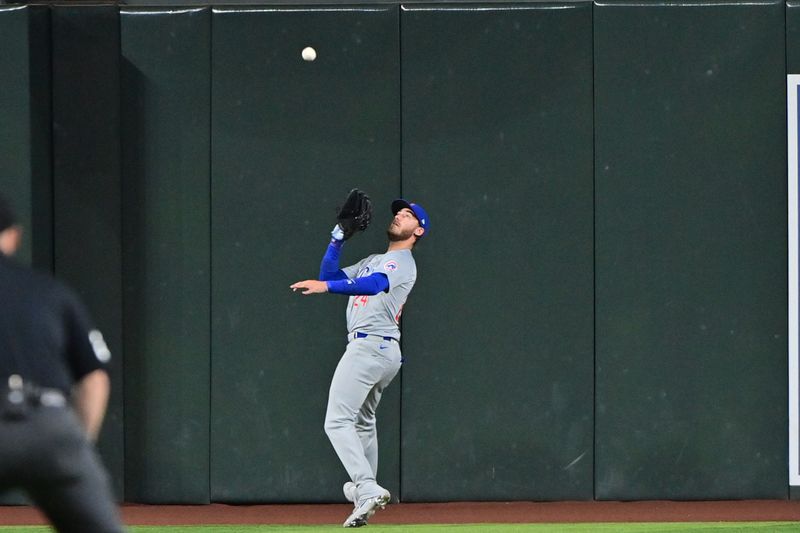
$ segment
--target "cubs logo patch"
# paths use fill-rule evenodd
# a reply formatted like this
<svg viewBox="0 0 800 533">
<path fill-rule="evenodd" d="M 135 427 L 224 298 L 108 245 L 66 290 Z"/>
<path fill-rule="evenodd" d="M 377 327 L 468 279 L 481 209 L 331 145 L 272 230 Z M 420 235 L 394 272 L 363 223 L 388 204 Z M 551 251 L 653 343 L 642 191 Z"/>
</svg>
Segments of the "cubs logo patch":
<svg viewBox="0 0 800 533">
<path fill-rule="evenodd" d="M 393 272 L 397 270 L 398 269 L 398 265 L 396 261 L 392 260 L 390 260 L 383 265 L 384 270 L 388 272 Z"/>
</svg>

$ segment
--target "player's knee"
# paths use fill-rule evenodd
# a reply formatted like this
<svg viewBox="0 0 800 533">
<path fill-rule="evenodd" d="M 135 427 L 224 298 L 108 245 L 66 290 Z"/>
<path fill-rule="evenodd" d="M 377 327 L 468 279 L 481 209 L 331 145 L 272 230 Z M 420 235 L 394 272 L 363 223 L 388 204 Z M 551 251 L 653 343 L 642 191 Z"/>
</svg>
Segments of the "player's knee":
<svg viewBox="0 0 800 533">
<path fill-rule="evenodd" d="M 343 425 L 340 420 L 333 418 L 326 418 L 324 423 L 324 427 L 325 433 L 329 436 L 337 431 L 343 427 Z"/>
<path fill-rule="evenodd" d="M 324 427 L 326 434 L 330 435 L 339 431 L 353 427 L 356 421 L 343 415 L 331 415 L 326 417 L 324 424 Z"/>
</svg>

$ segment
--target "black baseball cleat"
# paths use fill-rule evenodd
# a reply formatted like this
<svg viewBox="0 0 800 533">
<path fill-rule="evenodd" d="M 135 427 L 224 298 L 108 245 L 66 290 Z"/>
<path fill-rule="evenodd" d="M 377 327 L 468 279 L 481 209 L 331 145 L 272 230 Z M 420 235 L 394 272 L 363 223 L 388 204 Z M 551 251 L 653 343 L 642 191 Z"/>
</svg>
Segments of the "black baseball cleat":
<svg viewBox="0 0 800 533">
<path fill-rule="evenodd" d="M 359 527 L 367 525 L 368 521 L 375 513 L 379 509 L 384 509 L 390 500 L 390 493 L 384 490 L 383 493 L 378 496 L 367 498 L 359 502 L 351 514 L 343 524 L 344 528 Z"/>
</svg>

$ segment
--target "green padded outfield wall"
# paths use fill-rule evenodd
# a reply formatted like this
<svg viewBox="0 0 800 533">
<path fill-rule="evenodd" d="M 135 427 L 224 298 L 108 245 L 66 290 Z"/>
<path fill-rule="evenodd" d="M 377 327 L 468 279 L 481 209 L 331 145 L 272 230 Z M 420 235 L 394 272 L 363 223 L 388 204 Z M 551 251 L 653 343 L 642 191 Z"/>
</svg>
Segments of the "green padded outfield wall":
<svg viewBox="0 0 800 533">
<path fill-rule="evenodd" d="M 286 501 L 290 502 L 345 501 L 340 489 L 347 477 L 325 435 L 323 425 L 330 379 L 346 344 L 346 297 L 333 295 L 303 296 L 288 289 L 294 281 L 316 277 L 335 221 L 335 210 L 352 186 L 369 191 L 377 207 L 371 229 L 348 242 L 342 254 L 342 266 L 386 249 L 385 228 L 390 220 L 389 202 L 400 193 L 400 131 L 398 10 L 397 6 L 334 8 L 255 7 L 214 9 L 212 20 L 212 317 L 211 498 L 222 502 Z M 399 380 L 387 391 L 379 410 L 380 478 L 396 494 L 399 486 Z M 316 61 L 303 61 L 301 51 L 309 45 L 317 51 Z"/>
<path fill-rule="evenodd" d="M 786 3 L 786 56 L 787 74 L 800 74 L 800 1 L 793 0 Z M 793 487 L 790 487 L 790 497 L 793 499 L 800 499 L 800 487 Z"/>
<path fill-rule="evenodd" d="M 792 0 L 786 2 L 786 74 L 800 74 L 800 1 L 796 0 Z"/>
<path fill-rule="evenodd" d="M 52 6 L 53 112 L 54 248 L 55 274 L 77 290 L 104 336 L 113 355 L 111 366 L 112 392 L 99 446 L 104 461 L 113 479 L 118 497 L 123 495 L 123 461 L 124 457 L 122 368 L 123 358 L 122 333 L 121 198 L 120 168 L 119 13 L 116 6 L 59 6 Z"/>
<path fill-rule="evenodd" d="M 787 292 L 784 2 L 599 2 L 595 5 L 596 357 L 596 498 L 601 499 L 690 499 L 785 498 L 787 494 Z"/>
<path fill-rule="evenodd" d="M 210 324 L 210 9 L 121 9 L 121 77 L 125 335 L 125 372 L 126 500 L 153 503 L 205 503 L 209 502 Z"/>
<path fill-rule="evenodd" d="M 382 482 L 404 501 L 489 500 L 783 498 L 787 497 L 786 206 L 785 73 L 800 72 L 800 2 L 754 1 L 591 2 L 184 8 L 55 5 L 0 7 L 0 33 L 8 43 L 0 62 L 0 189 L 11 191 L 29 237 L 21 259 L 55 273 L 80 291 L 114 352 L 112 403 L 99 447 L 121 497 L 155 503 L 344 501 L 340 488 L 346 477 L 322 429 L 330 377 L 345 346 L 345 298 L 331 295 L 304 297 L 287 289 L 293 281 L 316 277 L 337 206 L 353 185 L 369 190 L 377 206 L 372 228 L 346 244 L 343 265 L 384 249 L 389 201 L 400 194 L 423 201 L 433 217 L 432 231 L 415 252 L 420 276 L 403 315 L 405 368 L 384 397 L 379 418 Z M 299 57 L 305 45 L 317 48 L 313 63 Z"/>
<path fill-rule="evenodd" d="M 3 89 L 0 93 L 0 145 L 3 149 L 0 159 L 0 193 L 10 201 L 25 231 L 23 243 L 17 254 L 18 259 L 37 268 L 52 272 L 53 250 L 52 217 L 51 113 L 50 98 L 51 87 L 50 44 L 50 10 L 42 6 L 0 7 L 0 35 L 4 44 L 4 50 L 0 57 L 0 77 Z"/>
<path fill-rule="evenodd" d="M 592 7 L 589 2 L 530 5 L 405 6 L 402 13 L 403 195 L 424 203 L 432 219 L 431 232 L 417 248 L 418 282 L 404 310 L 402 494 L 404 501 L 539 499 L 592 499 L 593 423 L 592 195 Z"/>
</svg>

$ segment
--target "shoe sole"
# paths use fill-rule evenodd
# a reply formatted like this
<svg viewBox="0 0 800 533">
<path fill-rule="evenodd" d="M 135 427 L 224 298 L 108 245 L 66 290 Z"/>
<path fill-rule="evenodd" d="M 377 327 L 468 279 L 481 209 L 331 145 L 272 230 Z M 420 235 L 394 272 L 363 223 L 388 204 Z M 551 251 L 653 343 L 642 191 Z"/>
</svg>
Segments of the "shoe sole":
<svg viewBox="0 0 800 533">
<path fill-rule="evenodd" d="M 368 521 L 375 513 L 379 509 L 385 509 L 385 506 L 390 502 L 390 495 L 386 494 L 372 499 L 364 510 L 359 512 L 354 511 L 343 524 L 343 527 L 350 528 L 362 527 L 367 525 Z"/>
</svg>

